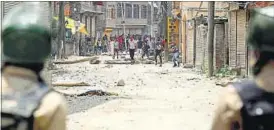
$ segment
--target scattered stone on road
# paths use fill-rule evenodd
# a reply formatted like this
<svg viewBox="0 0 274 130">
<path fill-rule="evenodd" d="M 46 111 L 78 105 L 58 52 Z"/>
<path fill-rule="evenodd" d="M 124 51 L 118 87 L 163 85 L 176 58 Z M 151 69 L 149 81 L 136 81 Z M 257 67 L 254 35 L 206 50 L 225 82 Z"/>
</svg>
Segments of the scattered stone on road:
<svg viewBox="0 0 274 130">
<path fill-rule="evenodd" d="M 208 130 L 212 120 L 212 114 L 214 111 L 216 102 L 220 93 L 224 88 L 215 85 L 215 80 L 210 80 L 203 75 L 199 75 L 191 69 L 181 67 L 173 68 L 171 63 L 165 63 L 162 68 L 151 64 L 136 64 L 132 65 L 124 64 L 119 64 L 107 65 L 105 64 L 91 65 L 87 62 L 82 62 L 77 64 L 60 64 L 56 65 L 59 70 L 53 70 L 52 77 L 53 82 L 81 81 L 90 84 L 90 86 L 76 87 L 54 87 L 55 90 L 77 95 L 87 92 L 93 96 L 87 94 L 82 96 L 66 96 L 68 106 L 67 129 L 72 130 L 158 130 Z M 119 96 L 108 96 L 98 93 L 99 96 L 94 95 L 90 90 L 100 90 L 104 92 L 110 92 L 119 94 Z M 100 61 L 111 60 L 112 56 L 100 56 Z M 115 87 L 119 85 L 125 86 L 126 80 L 126 87 Z"/>
<path fill-rule="evenodd" d="M 125 81 L 122 79 L 118 81 L 117 86 L 125 86 Z"/>
<path fill-rule="evenodd" d="M 90 60 L 90 64 L 98 64 L 102 61 L 99 60 Z"/>
</svg>

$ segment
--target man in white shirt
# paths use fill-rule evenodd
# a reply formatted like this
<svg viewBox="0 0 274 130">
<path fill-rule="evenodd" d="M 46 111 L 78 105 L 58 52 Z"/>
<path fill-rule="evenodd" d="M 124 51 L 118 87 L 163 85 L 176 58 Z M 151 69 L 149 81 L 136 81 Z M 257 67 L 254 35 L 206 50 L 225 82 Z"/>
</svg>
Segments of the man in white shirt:
<svg viewBox="0 0 274 130">
<path fill-rule="evenodd" d="M 134 60 L 134 54 L 136 49 L 136 45 L 134 40 L 132 36 L 129 42 L 129 48 L 130 56 L 131 60 Z"/>
</svg>

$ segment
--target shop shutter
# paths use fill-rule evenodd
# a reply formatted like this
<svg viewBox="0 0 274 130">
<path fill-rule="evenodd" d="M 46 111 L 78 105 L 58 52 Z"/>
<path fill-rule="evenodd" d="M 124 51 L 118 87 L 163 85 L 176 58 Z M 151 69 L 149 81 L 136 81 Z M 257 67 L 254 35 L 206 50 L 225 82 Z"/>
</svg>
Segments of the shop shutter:
<svg viewBox="0 0 274 130">
<path fill-rule="evenodd" d="M 24 2 L 22 2 L 18 1 L 20 2 L 10 1 L 4 1 L 3 4 L 3 12 L 4 18 L 6 14 L 12 9 L 22 3 L 26 3 Z M 42 2 L 43 8 L 45 9 L 45 13 L 43 15 L 44 20 L 49 21 L 48 27 L 49 25 L 50 27 L 50 20 L 49 16 L 50 18 L 49 11 L 50 11 L 49 8 L 49 2 Z"/>
<path fill-rule="evenodd" d="M 18 2 L 14 1 L 4 1 L 3 4 L 3 9 L 4 7 L 3 12 L 4 18 L 6 14 L 13 8 L 23 2 L 18 1 L 20 2 L 16 1 Z"/>
</svg>

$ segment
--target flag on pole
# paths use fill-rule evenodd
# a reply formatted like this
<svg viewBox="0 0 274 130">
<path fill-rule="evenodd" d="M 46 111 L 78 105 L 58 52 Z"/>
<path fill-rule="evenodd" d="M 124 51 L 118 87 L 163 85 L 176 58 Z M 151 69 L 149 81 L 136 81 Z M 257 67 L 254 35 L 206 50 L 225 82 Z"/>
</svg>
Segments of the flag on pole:
<svg viewBox="0 0 274 130">
<path fill-rule="evenodd" d="M 86 29 L 85 27 L 86 25 L 82 23 L 80 23 L 80 28 L 79 26 L 78 30 L 76 30 L 76 23 L 75 25 L 76 21 L 70 18 L 66 17 L 65 18 L 65 26 L 67 29 L 71 29 L 72 34 L 75 34 L 76 32 L 77 31 L 84 34 L 87 35 L 89 34 Z M 58 20 L 58 17 L 54 17 L 55 20 Z"/>
</svg>

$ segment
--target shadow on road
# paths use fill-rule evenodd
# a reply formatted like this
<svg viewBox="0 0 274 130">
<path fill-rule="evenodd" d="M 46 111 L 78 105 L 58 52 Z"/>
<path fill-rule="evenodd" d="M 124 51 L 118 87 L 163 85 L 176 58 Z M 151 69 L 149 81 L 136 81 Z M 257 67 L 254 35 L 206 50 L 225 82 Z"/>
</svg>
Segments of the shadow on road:
<svg viewBox="0 0 274 130">
<path fill-rule="evenodd" d="M 112 96 L 80 96 L 76 97 L 66 96 L 66 98 L 68 106 L 68 115 L 80 112 L 83 112 L 89 109 L 97 106 L 108 102 L 109 101 L 115 100 L 118 99 L 131 99 L 130 97 L 126 97 Z"/>
</svg>

